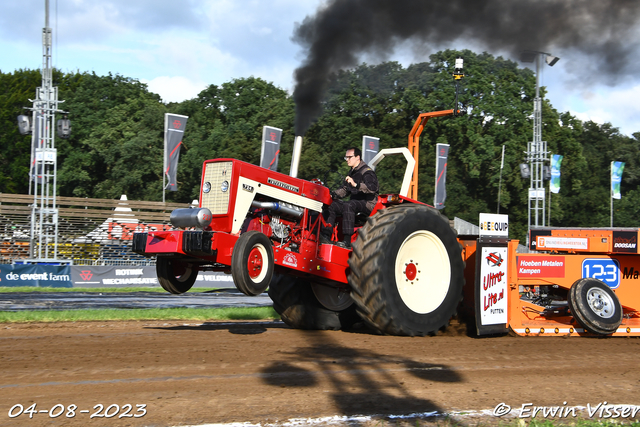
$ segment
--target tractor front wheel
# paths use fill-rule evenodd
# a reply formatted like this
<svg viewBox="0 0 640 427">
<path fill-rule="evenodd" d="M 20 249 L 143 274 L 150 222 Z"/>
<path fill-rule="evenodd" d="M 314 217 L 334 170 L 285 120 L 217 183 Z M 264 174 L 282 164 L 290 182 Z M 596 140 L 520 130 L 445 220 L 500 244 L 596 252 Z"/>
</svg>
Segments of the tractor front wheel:
<svg viewBox="0 0 640 427">
<path fill-rule="evenodd" d="M 233 249 L 231 264 L 231 270 L 234 283 L 240 291 L 249 296 L 255 296 L 260 294 L 266 290 L 270 283 L 273 275 L 274 267 L 274 257 L 272 245 L 268 237 L 262 233 L 255 231 L 251 231 L 241 234 Z"/>
<path fill-rule="evenodd" d="M 392 207 L 379 211 L 359 230 L 358 238 L 353 244 L 353 253 L 349 260 L 351 272 L 348 278 L 352 290 L 351 295 L 357 306 L 359 315 L 372 327 L 380 333 L 392 335 L 422 336 L 433 333 L 446 326 L 454 314 L 461 299 L 464 282 L 464 263 L 456 236 L 447 219 L 436 210 L 424 205 L 412 204 Z"/>
<path fill-rule="evenodd" d="M 174 294 L 180 294 L 188 291 L 194 284 L 198 274 L 198 268 L 197 264 L 187 262 L 183 260 L 162 257 L 158 257 L 156 263 L 156 271 L 159 283 L 167 291 Z"/>
</svg>

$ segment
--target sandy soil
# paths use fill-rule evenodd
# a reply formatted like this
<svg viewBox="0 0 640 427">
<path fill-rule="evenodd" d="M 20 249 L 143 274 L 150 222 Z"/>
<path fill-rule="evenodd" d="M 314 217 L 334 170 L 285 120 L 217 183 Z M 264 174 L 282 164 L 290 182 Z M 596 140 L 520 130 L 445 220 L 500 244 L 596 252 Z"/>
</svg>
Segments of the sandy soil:
<svg viewBox="0 0 640 427">
<path fill-rule="evenodd" d="M 516 409 L 529 402 L 536 406 L 595 406 L 605 401 L 615 404 L 640 404 L 640 374 L 638 358 L 640 338 L 524 338 L 507 336 L 478 339 L 455 333 L 423 338 L 376 336 L 365 331 L 343 332 L 293 330 L 279 322 L 188 324 L 177 322 L 88 322 L 78 323 L 0 325 L 0 425 L 155 426 L 234 422 L 281 423 L 291 418 L 362 414 L 377 415 L 377 425 L 384 425 L 385 415 L 491 409 L 502 402 Z M 35 403 L 37 411 L 54 409 L 55 419 L 46 412 L 11 416 Z M 137 418 L 125 416 L 143 414 L 136 405 L 146 405 L 146 415 Z M 501 420 L 488 415 L 484 425 Z M 69 418 L 69 405 L 78 405 Z M 106 415 L 113 417 L 89 417 L 93 414 Z"/>
</svg>

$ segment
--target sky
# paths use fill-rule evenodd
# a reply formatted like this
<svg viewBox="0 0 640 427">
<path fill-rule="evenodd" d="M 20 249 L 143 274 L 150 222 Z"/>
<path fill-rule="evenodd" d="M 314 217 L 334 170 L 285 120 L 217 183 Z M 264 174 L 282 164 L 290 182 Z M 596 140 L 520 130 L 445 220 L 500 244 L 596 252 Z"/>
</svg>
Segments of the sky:
<svg viewBox="0 0 640 427">
<path fill-rule="evenodd" d="M 177 102 L 195 97 L 210 84 L 220 85 L 235 78 L 254 76 L 270 82 L 292 93 L 294 86 L 294 70 L 301 65 L 306 55 L 305 49 L 292 41 L 293 30 L 308 16 L 314 15 L 323 5 L 322 0 L 51 0 L 49 24 L 53 32 L 53 66 L 64 72 L 94 72 L 99 75 L 116 74 L 137 79 L 148 85 L 149 90 L 159 94 L 165 102 Z M 584 62 L 572 61 L 574 54 L 560 50 L 548 52 L 562 59 L 552 67 L 543 65 L 540 78 L 541 86 L 547 86 L 547 98 L 558 112 L 568 111 L 579 119 L 611 124 L 628 136 L 640 130 L 640 70 L 637 76 L 627 75 L 616 81 L 601 79 L 595 74 L 586 80 L 577 78 L 574 67 L 583 67 Z M 0 71 L 7 74 L 19 69 L 40 69 L 42 65 L 42 43 L 41 34 L 45 21 L 45 0 L 1 1 L 0 26 Z M 412 63 L 428 61 L 428 56 L 418 57 L 415 50 L 401 46 L 382 60 L 398 61 L 405 67 Z M 485 50 L 494 55 L 516 60 L 503 52 L 494 52 L 461 39 L 438 48 L 469 49 L 479 53 Z M 382 59 L 365 56 L 361 60 L 373 65 Z"/>
</svg>

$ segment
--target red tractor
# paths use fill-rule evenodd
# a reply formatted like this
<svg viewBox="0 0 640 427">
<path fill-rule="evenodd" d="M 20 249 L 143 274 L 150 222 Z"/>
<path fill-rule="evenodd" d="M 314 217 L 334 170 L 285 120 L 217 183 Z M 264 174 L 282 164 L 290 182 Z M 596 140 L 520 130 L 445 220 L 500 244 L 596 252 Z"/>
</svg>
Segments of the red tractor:
<svg viewBox="0 0 640 427">
<path fill-rule="evenodd" d="M 342 329 L 362 320 L 378 332 L 393 335 L 423 335 L 432 333 L 447 325 L 462 298 L 464 279 L 464 264 L 459 243 L 449 221 L 434 208 L 407 197 L 415 163 L 407 148 L 381 151 L 371 163 L 373 169 L 386 154 L 402 152 L 409 162 L 400 193 L 380 195 L 377 204 L 369 216 L 359 220 L 351 250 L 332 244 L 322 244 L 319 239 L 323 207 L 331 204 L 330 190 L 318 181 L 308 181 L 276 172 L 234 159 L 220 159 L 204 161 L 199 208 L 175 210 L 171 215 L 172 230 L 134 234 L 133 251 L 157 258 L 157 275 L 163 288 L 172 293 L 184 293 L 192 287 L 199 271 L 208 270 L 231 272 L 235 286 L 246 295 L 258 295 L 267 289 L 275 309 L 290 327 L 305 329 Z"/>
</svg>

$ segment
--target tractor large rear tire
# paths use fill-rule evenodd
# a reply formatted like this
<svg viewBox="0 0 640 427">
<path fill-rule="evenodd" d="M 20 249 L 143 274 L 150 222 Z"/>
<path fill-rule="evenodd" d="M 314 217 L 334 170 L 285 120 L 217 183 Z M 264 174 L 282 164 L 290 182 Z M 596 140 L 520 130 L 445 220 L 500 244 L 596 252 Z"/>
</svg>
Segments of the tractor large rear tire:
<svg viewBox="0 0 640 427">
<path fill-rule="evenodd" d="M 156 271 L 159 283 L 167 291 L 174 294 L 180 294 L 186 292 L 191 289 L 196 280 L 198 273 L 198 268 L 197 264 L 187 262 L 183 260 L 163 257 L 158 256 L 156 263 Z"/>
<path fill-rule="evenodd" d="M 412 204 L 392 207 L 376 212 L 359 231 L 358 238 L 353 244 L 353 253 L 349 260 L 351 272 L 348 278 L 358 313 L 367 324 L 382 334 L 413 336 L 422 336 L 434 333 L 448 324 L 462 298 L 464 282 L 464 262 L 461 256 L 461 247 L 447 219 L 436 210 L 424 205 Z"/>
<path fill-rule="evenodd" d="M 318 330 L 338 330 L 350 327 L 360 319 L 353 304 L 345 309 L 338 311 L 327 309 L 320 303 L 315 295 L 311 284 L 303 279 L 288 275 L 276 274 L 272 278 L 268 293 L 273 302 L 273 306 L 275 310 L 286 324 L 295 329 Z"/>
</svg>

